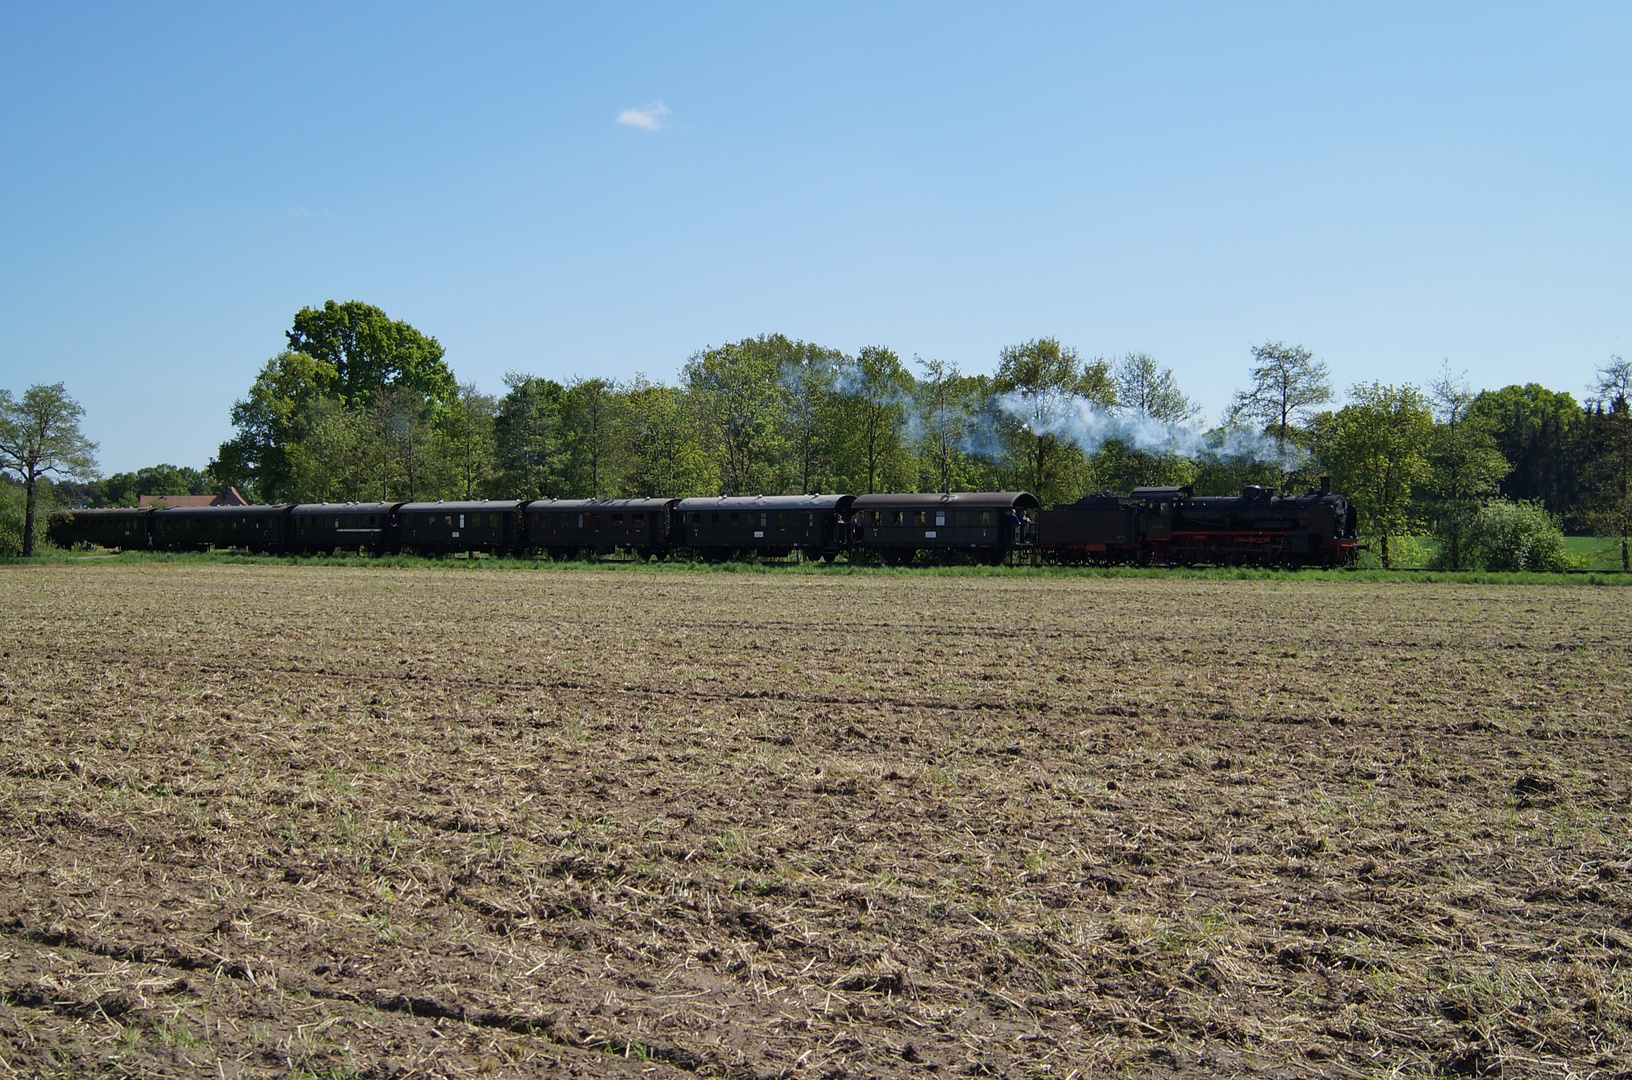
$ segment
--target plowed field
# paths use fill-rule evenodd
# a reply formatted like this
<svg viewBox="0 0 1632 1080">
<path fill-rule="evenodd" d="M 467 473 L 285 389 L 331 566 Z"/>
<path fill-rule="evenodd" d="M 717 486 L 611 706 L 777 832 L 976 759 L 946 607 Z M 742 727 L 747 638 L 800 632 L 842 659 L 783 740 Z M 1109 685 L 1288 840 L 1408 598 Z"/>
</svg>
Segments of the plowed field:
<svg viewBox="0 0 1632 1080">
<path fill-rule="evenodd" d="M 1622 589 L 1181 581 L 84 564 L 0 569 L 0 1065 L 10 1075 L 852 1077 L 1177 1075 L 1628 1075 L 1632 1017 L 1631 603 Z"/>
</svg>

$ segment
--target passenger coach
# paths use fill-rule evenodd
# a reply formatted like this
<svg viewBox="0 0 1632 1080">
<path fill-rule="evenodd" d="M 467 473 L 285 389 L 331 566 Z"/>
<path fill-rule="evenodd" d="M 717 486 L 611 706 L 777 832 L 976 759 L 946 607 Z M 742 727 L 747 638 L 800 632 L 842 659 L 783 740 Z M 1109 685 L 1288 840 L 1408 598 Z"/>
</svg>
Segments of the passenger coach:
<svg viewBox="0 0 1632 1080">
<path fill-rule="evenodd" d="M 701 498 L 683 499 L 677 504 L 679 543 L 708 559 L 723 560 L 737 553 L 779 558 L 798 550 L 811 560 L 831 558 L 845 549 L 849 541 L 847 512 L 854 501 L 854 496 L 818 493 L 809 495 Z"/>
<path fill-rule="evenodd" d="M 586 551 L 598 554 L 609 554 L 619 550 L 629 551 L 642 559 L 666 554 L 672 547 L 672 512 L 679 499 L 635 498 L 631 499 L 589 499 L 533 501 L 525 505 L 526 547 L 561 559 Z"/>
<path fill-rule="evenodd" d="M 909 563 L 921 550 L 946 554 L 961 553 L 985 562 L 999 563 L 1010 550 L 1025 543 L 1014 521 L 1020 513 L 1038 509 L 1039 501 L 1028 492 L 963 492 L 935 494 L 878 494 L 858 496 L 851 505 L 855 524 L 854 547 L 879 553 L 890 562 Z"/>
</svg>

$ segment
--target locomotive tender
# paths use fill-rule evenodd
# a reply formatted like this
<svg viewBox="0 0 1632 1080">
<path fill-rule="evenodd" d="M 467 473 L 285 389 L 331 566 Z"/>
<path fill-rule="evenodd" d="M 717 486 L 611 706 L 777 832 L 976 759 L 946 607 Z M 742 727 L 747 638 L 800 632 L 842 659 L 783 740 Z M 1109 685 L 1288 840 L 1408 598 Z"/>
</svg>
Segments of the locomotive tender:
<svg viewBox="0 0 1632 1080">
<path fill-rule="evenodd" d="M 997 564 L 1017 550 L 1053 563 L 1344 565 L 1355 559 L 1354 508 L 1325 485 L 1304 496 L 1277 496 L 1273 489 L 1246 488 L 1241 497 L 1194 497 L 1189 488 L 1139 488 L 1126 497 L 1102 492 L 1044 511 L 1027 492 L 783 496 L 314 504 L 56 511 L 49 522 L 53 541 L 63 547 L 85 544 L 128 550 L 206 550 L 217 548 L 273 553 L 368 552 L 543 554 L 556 558 L 625 552 L 644 559 L 686 552 L 713 562 L 736 556 L 783 557 L 797 552 L 813 562 L 847 554 L 904 565 L 922 552 Z"/>
</svg>

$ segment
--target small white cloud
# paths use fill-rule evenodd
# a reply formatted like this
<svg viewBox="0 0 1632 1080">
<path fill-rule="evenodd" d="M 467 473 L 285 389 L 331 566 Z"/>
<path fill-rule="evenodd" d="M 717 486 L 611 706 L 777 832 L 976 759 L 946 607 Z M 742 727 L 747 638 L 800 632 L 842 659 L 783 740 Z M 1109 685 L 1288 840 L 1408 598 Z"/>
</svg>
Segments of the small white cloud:
<svg viewBox="0 0 1632 1080">
<path fill-rule="evenodd" d="M 617 123 L 642 129 L 648 131 L 658 131 L 662 126 L 662 118 L 671 115 L 671 110 L 660 101 L 656 101 L 639 108 L 626 109 L 618 114 L 616 118 Z"/>
</svg>

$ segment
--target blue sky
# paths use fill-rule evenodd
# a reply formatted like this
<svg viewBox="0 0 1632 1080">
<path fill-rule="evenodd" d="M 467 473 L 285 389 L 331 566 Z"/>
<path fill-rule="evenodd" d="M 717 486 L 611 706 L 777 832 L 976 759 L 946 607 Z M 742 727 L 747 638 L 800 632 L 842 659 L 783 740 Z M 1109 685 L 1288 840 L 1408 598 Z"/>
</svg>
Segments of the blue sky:
<svg viewBox="0 0 1632 1080">
<path fill-rule="evenodd" d="M 851 351 L 875 343 L 989 372 L 1002 345 L 1051 334 L 1089 355 L 1152 352 L 1215 417 L 1244 378 L 1252 342 L 1301 342 L 1330 364 L 1337 382 L 1427 380 L 1447 361 L 1479 386 L 1535 381 L 1581 395 L 1597 364 L 1628 351 L 1632 317 L 1632 8 L 1624 5 L 538 5 L 0 5 L 0 387 L 61 380 L 83 404 L 107 472 L 163 461 L 203 467 L 230 430 L 228 415 L 303 304 L 363 299 L 439 338 L 458 377 L 498 392 L 504 371 L 667 378 L 698 348 L 775 331 Z M 620 114 L 649 109 L 653 124 L 619 123 Z"/>
</svg>

